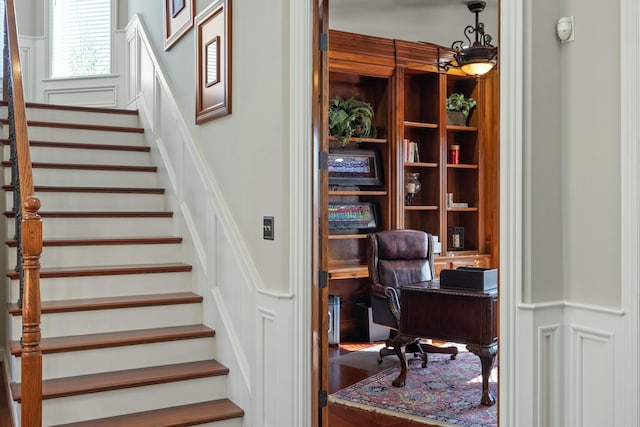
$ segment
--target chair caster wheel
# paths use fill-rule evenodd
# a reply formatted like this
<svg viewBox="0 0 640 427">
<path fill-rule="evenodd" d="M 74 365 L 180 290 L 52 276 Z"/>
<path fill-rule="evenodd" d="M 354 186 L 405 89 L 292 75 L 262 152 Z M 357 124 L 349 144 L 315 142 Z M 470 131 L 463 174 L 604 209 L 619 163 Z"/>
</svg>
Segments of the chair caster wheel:
<svg viewBox="0 0 640 427">
<path fill-rule="evenodd" d="M 426 362 L 422 362 L 421 366 L 423 367 L 421 368 L 426 368 L 427 367 L 427 363 Z"/>
<path fill-rule="evenodd" d="M 455 360 L 456 359 L 456 355 L 454 354 L 450 356 L 450 360 Z"/>
<path fill-rule="evenodd" d="M 383 360 L 382 357 L 378 356 L 377 360 L 378 364 L 382 364 Z"/>
</svg>

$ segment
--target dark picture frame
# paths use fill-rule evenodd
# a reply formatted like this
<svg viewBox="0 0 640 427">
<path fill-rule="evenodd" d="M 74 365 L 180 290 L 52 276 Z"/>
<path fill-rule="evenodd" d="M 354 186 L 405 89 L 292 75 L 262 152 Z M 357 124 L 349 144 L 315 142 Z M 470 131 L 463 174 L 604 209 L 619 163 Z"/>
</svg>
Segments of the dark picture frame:
<svg viewBox="0 0 640 427">
<path fill-rule="evenodd" d="M 329 185 L 347 186 L 352 185 L 360 185 L 379 186 L 384 184 L 381 157 L 379 151 L 371 149 L 358 149 L 352 150 L 336 149 L 329 151 L 328 158 L 328 167 Z"/>
<path fill-rule="evenodd" d="M 195 9 L 193 4 L 193 0 L 165 0 L 164 32 L 165 38 L 164 49 L 168 50 L 193 27 L 195 14 Z"/>
<path fill-rule="evenodd" d="M 341 229 L 374 230 L 378 228 L 378 215 L 376 203 L 366 202 L 330 202 L 328 206 L 328 229 Z"/>
<path fill-rule="evenodd" d="M 217 0 L 195 18 L 196 32 L 196 109 L 195 116 L 196 124 L 200 124 L 231 114 L 231 33 L 231 0 Z"/>
</svg>

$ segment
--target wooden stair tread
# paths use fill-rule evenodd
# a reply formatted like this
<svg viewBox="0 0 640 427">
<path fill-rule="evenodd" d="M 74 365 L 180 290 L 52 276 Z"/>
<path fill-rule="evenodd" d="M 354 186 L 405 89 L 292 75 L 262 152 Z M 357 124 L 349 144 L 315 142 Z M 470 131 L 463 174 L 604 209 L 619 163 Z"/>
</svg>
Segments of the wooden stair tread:
<svg viewBox="0 0 640 427">
<path fill-rule="evenodd" d="M 45 301 L 41 301 L 41 314 L 81 311 L 125 308 L 181 304 L 201 303 L 204 297 L 190 292 L 177 292 L 179 293 L 158 294 L 105 297 L 80 299 Z M 16 316 L 22 315 L 22 310 L 15 302 L 7 305 L 9 314 Z"/>
<path fill-rule="evenodd" d="M 28 144 L 32 147 L 45 147 L 50 148 L 73 149 L 101 150 L 114 151 L 150 152 L 150 146 L 126 145 L 104 144 L 82 143 L 46 141 L 38 141 L 30 140 Z M 0 139 L 0 142 L 4 145 L 9 145 L 10 141 L 7 139 Z"/>
<path fill-rule="evenodd" d="M 156 237 L 130 237 L 108 238 L 79 238 L 75 239 L 65 238 L 52 238 L 43 240 L 43 246 L 51 247 L 56 246 L 96 246 L 119 245 L 134 245 L 157 244 L 177 244 L 182 242 L 182 237 L 166 236 L 158 236 Z M 10 247 L 15 247 L 17 244 L 16 240 L 8 240 L 4 242 Z"/>
<path fill-rule="evenodd" d="M 217 400 L 142 412 L 94 420 L 59 425 L 53 427 L 146 427 L 150 426 L 159 427 L 183 427 L 243 417 L 244 411 L 228 399 Z"/>
<path fill-rule="evenodd" d="M 27 120 L 27 125 L 34 127 L 41 127 L 58 128 L 71 129 L 90 130 L 115 132 L 138 133 L 144 133 L 144 128 L 138 127 L 107 125 L 100 125 L 76 123 L 53 122 L 45 121 Z M 1 124 L 8 125 L 9 121 L 8 119 L 0 119 Z"/>
<path fill-rule="evenodd" d="M 164 194 L 164 188 L 159 188 L 143 187 L 139 188 L 133 187 L 86 187 L 64 186 L 40 186 L 36 185 L 34 189 L 36 193 L 41 192 L 69 192 L 92 193 L 124 193 L 147 194 Z M 12 185 L 4 185 L 3 189 L 7 191 L 12 191 L 13 189 Z"/>
<path fill-rule="evenodd" d="M 101 107 L 79 106 L 60 104 L 54 104 L 31 102 L 26 102 L 25 104 L 27 108 L 33 108 L 55 110 L 90 112 L 96 112 L 110 114 L 139 115 L 139 114 L 137 109 L 129 109 L 109 108 Z M 4 106 L 8 105 L 8 101 L 0 101 L 0 105 Z"/>
<path fill-rule="evenodd" d="M 153 166 L 120 165 L 94 164 L 82 164 L 60 163 L 36 162 L 32 162 L 32 168 L 47 169 L 81 170 L 115 171 L 126 172 L 157 172 L 157 167 Z M 5 167 L 11 167 L 11 161 L 2 161 L 1 164 Z"/>
<path fill-rule="evenodd" d="M 156 264 L 141 264 L 121 265 L 99 266 L 69 267 L 62 267 L 42 268 L 40 271 L 40 278 L 68 277 L 91 276 L 115 275 L 160 273 L 175 272 L 187 272 L 192 270 L 192 265 L 181 263 L 158 263 Z M 10 269 L 6 275 L 11 279 L 18 279 L 18 273 Z"/>
<path fill-rule="evenodd" d="M 91 334 L 45 338 L 41 340 L 40 348 L 43 354 L 47 354 L 74 351 L 141 344 L 211 337 L 215 336 L 215 331 L 203 325 L 187 325 L 170 327 Z M 20 357 L 22 353 L 22 347 L 19 340 L 9 340 L 9 346 L 12 356 Z"/>
<path fill-rule="evenodd" d="M 228 368 L 215 360 L 201 361 L 177 364 L 109 372 L 45 380 L 42 383 L 42 399 L 47 399 L 135 387 L 224 375 L 228 374 Z M 21 399 L 21 383 L 10 383 L 13 400 L 19 403 Z"/>
<path fill-rule="evenodd" d="M 173 216 L 173 212 L 169 211 L 39 211 L 38 214 L 43 218 L 117 218 L 156 217 L 170 218 Z M 15 213 L 11 211 L 5 211 L 4 215 L 8 218 L 15 218 Z"/>
</svg>

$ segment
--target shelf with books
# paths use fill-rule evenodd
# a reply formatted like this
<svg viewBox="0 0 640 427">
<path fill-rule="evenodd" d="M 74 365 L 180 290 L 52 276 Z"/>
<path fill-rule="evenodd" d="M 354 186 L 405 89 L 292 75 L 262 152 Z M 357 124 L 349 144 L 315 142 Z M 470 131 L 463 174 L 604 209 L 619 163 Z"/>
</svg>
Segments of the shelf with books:
<svg viewBox="0 0 640 427">
<path fill-rule="evenodd" d="M 373 111 L 370 123 L 375 130 L 371 136 L 362 138 L 350 137 L 344 147 L 336 137 L 328 136 L 328 151 L 327 166 L 328 184 L 327 193 L 328 199 L 326 249 L 326 256 L 331 278 L 356 278 L 366 277 L 366 235 L 372 232 L 392 228 L 393 198 L 395 194 L 395 181 L 391 174 L 395 172 L 395 130 L 391 125 L 393 102 L 392 78 L 395 68 L 393 40 L 337 31 L 330 31 L 331 44 L 328 53 L 328 98 L 330 102 L 338 97 L 346 100 L 354 96 L 370 105 Z M 346 301 L 359 296 L 355 295 L 344 295 Z M 350 281 L 340 280 L 341 287 Z"/>
</svg>

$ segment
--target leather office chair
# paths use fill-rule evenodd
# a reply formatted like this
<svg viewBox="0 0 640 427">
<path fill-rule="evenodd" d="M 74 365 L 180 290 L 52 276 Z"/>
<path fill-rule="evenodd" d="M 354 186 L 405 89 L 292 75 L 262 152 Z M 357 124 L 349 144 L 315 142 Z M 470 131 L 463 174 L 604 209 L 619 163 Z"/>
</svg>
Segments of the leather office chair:
<svg viewBox="0 0 640 427">
<path fill-rule="evenodd" d="M 453 360 L 458 351 L 456 347 L 439 347 L 422 342 L 420 337 L 403 335 L 400 329 L 400 287 L 408 284 L 431 281 L 434 277 L 434 258 L 432 236 L 425 232 L 417 230 L 400 229 L 383 231 L 367 235 L 367 254 L 370 283 L 369 287 L 371 302 L 373 322 L 391 328 L 390 338 L 386 342 L 386 346 L 380 350 L 377 362 L 381 363 L 384 356 L 394 354 L 398 351 L 402 351 L 401 347 L 406 345 L 405 352 L 411 352 L 422 358 L 422 366 L 426 367 L 427 359 L 427 353 L 443 353 L 450 354 Z"/>
</svg>

